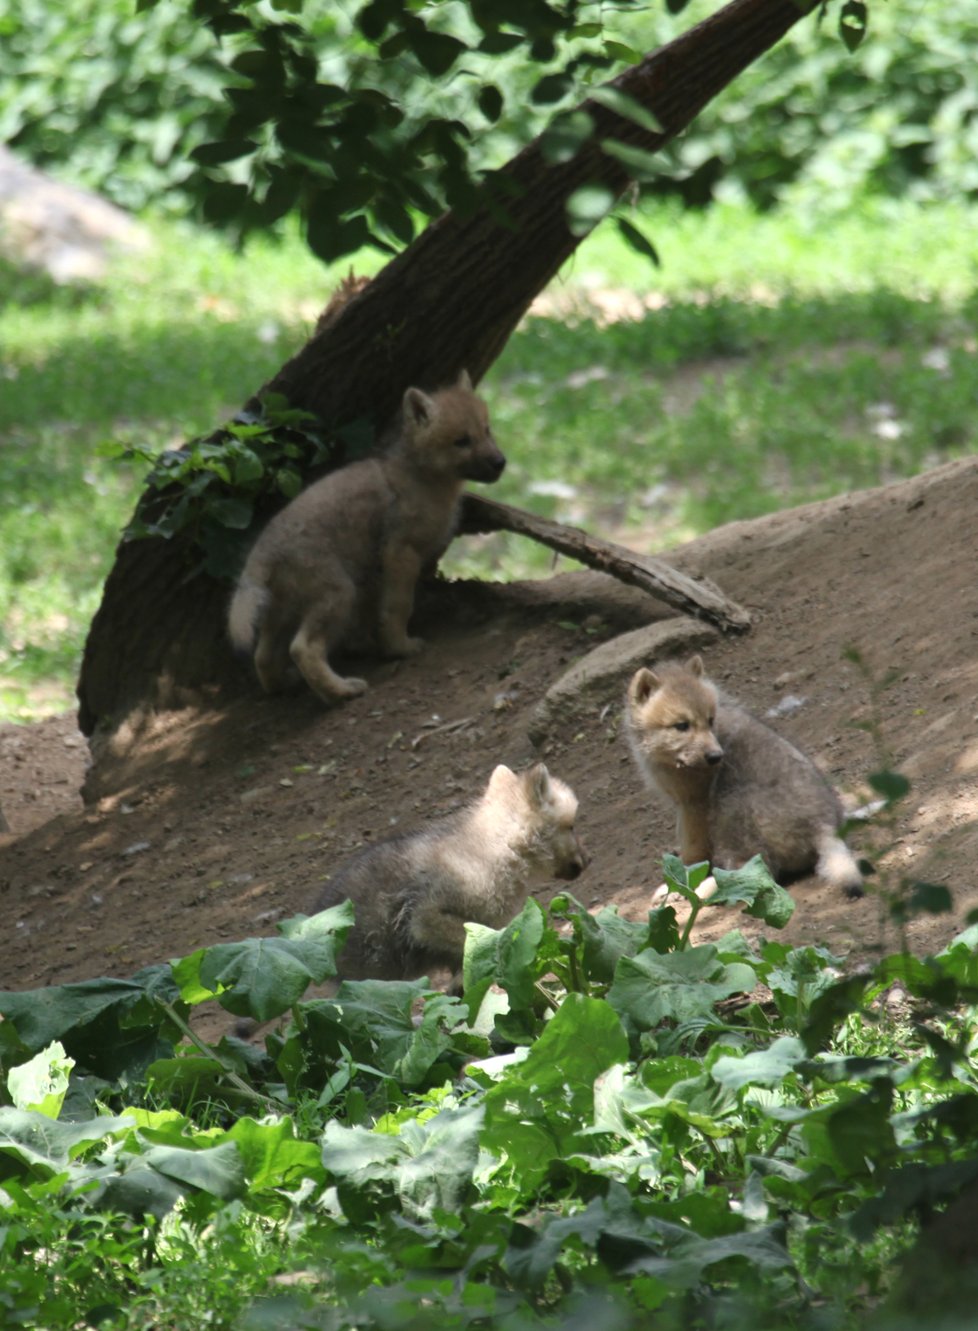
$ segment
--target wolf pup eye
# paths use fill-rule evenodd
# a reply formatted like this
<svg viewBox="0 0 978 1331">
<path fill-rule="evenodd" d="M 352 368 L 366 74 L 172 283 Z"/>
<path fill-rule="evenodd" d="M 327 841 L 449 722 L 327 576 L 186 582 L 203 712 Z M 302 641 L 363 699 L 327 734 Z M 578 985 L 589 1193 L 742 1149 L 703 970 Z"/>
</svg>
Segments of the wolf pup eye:
<svg viewBox="0 0 978 1331">
<path fill-rule="evenodd" d="M 673 724 L 673 728 L 680 732 L 687 732 L 690 728 L 690 722 L 687 720 L 682 720 Z"/>
<path fill-rule="evenodd" d="M 454 448 L 461 449 L 471 446 L 472 441 L 470 435 L 464 435 L 454 441 Z"/>
</svg>

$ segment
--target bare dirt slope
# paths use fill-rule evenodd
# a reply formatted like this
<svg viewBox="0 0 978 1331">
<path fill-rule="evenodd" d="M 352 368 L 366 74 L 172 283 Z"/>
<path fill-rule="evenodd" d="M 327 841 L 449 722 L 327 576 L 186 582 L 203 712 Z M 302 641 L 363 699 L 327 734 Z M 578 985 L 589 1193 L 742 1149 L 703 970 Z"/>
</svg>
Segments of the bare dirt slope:
<svg viewBox="0 0 978 1331">
<path fill-rule="evenodd" d="M 370 692 L 332 712 L 308 695 L 241 700 L 224 713 L 169 715 L 119 759 L 100 762 L 97 800 L 85 807 L 79 794 L 88 753 L 68 716 L 33 727 L 0 729 L 0 801 L 13 832 L 0 837 L 0 987 L 21 989 L 137 969 L 218 941 L 273 931 L 275 919 L 308 909 L 321 881 L 356 846 L 449 809 L 479 790 L 497 760 L 520 766 L 537 756 L 527 737 L 527 722 L 540 696 L 568 665 L 600 641 L 669 613 L 650 599 L 596 574 L 574 572 L 544 583 L 494 587 L 445 584 L 428 594 L 420 623 L 429 647 L 412 662 L 369 665 Z M 706 650 L 707 666 L 723 687 L 762 715 L 791 695 L 805 701 L 774 724 L 810 752 L 841 789 L 859 795 L 879 761 L 863 724 L 874 715 L 866 679 L 842 656 L 845 646 L 858 648 L 876 679 L 896 675 L 874 706 L 896 764 L 914 783 L 883 864 L 891 884 L 906 876 L 950 885 L 955 914 L 917 920 L 908 932 L 916 950 L 935 950 L 958 931 L 978 899 L 978 460 L 968 458 L 899 484 L 724 528 L 675 552 L 678 566 L 707 574 L 756 615 L 755 631 Z M 575 889 L 586 905 L 615 902 L 632 917 L 644 913 L 662 852 L 673 848 L 673 818 L 641 788 L 617 728 L 623 679 L 589 704 L 582 718 L 552 729 L 542 756 L 581 796 L 580 828 L 594 861 Z M 798 907 L 786 935 L 793 940 L 817 940 L 858 958 L 881 946 L 881 906 L 874 896 L 849 904 L 813 880 L 792 888 Z M 702 936 L 730 927 L 730 915 L 716 911 Z"/>
</svg>

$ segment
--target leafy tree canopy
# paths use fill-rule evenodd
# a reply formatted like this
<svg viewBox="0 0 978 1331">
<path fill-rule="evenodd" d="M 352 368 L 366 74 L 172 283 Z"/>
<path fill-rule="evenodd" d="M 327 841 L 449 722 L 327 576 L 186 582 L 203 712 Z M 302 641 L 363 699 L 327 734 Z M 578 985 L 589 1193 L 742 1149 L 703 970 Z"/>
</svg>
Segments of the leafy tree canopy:
<svg viewBox="0 0 978 1331">
<path fill-rule="evenodd" d="M 94 11 L 89 0 L 51 6 L 42 0 L 0 0 L 0 135 L 41 165 L 60 163 L 131 208 L 153 199 L 190 200 L 208 221 L 243 235 L 297 213 L 315 252 L 333 261 L 369 243 L 389 253 L 404 247 L 427 220 L 450 207 L 463 215 L 498 168 L 546 125 L 552 160 L 570 157 L 592 129 L 588 116 L 574 108 L 616 72 L 673 35 L 669 14 L 645 0 L 424 0 L 354 0 L 343 6 L 323 0 L 136 0 L 108 0 Z M 638 162 L 635 173 L 655 187 L 684 181 L 693 200 L 707 196 L 731 161 L 737 138 L 706 125 L 707 139 L 689 135 L 657 168 L 656 179 Z M 759 147 L 752 127 L 751 157 L 763 165 L 747 186 L 763 190 L 790 177 L 798 143 Z M 857 45 L 868 20 L 863 0 L 843 0 L 833 15 L 848 47 Z M 789 112 L 796 141 L 807 110 L 797 99 Z M 831 44 L 833 67 L 845 56 L 824 23 L 819 41 Z M 782 102 L 798 91 L 789 77 L 778 88 Z M 715 7 L 693 0 L 691 18 L 701 17 Z M 685 8 L 686 0 L 666 0 L 672 15 Z M 754 125 L 748 100 L 742 126 Z"/>
</svg>

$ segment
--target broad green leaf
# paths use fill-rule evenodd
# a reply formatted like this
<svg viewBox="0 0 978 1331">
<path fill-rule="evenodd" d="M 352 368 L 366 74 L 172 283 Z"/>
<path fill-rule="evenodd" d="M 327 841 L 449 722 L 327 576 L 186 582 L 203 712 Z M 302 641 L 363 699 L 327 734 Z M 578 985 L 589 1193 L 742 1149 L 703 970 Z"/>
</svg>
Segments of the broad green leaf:
<svg viewBox="0 0 978 1331">
<path fill-rule="evenodd" d="M 772 1272 L 792 1267 L 793 1263 L 785 1242 L 785 1227 L 781 1222 L 751 1231 L 706 1239 L 693 1235 L 685 1238 L 671 1249 L 669 1257 L 638 1257 L 629 1267 L 630 1273 L 647 1272 L 665 1280 L 672 1288 L 691 1289 L 697 1286 L 705 1273 L 715 1267 L 730 1264 L 734 1270 L 747 1266 L 756 1268 L 758 1272 Z"/>
<path fill-rule="evenodd" d="M 889 1115 L 893 1094 L 892 1086 L 878 1081 L 869 1091 L 818 1109 L 807 1115 L 801 1125 L 801 1131 L 808 1145 L 810 1153 L 816 1160 L 827 1165 L 842 1179 L 858 1176 L 877 1176 L 880 1167 L 892 1160 L 896 1153 L 896 1143 Z"/>
<path fill-rule="evenodd" d="M 298 1139 L 292 1119 L 283 1118 L 275 1122 L 261 1122 L 245 1117 L 237 1120 L 225 1137 L 237 1147 L 250 1191 L 296 1187 L 302 1179 L 309 1178 L 321 1183 L 325 1178 L 321 1160 L 321 1151 L 314 1142 Z"/>
<path fill-rule="evenodd" d="M 169 976 L 167 966 L 148 967 L 128 980 L 102 978 L 59 986 L 18 992 L 0 992 L 0 1015 L 12 1022 L 20 1039 L 31 1051 L 36 1052 L 92 1022 L 106 1011 L 114 1010 L 119 1025 L 132 1027 L 151 1022 L 157 1013 L 156 999 L 175 1003 L 179 998 L 179 993 Z"/>
<path fill-rule="evenodd" d="M 144 1153 L 142 1159 L 147 1166 L 174 1182 L 200 1190 L 225 1200 L 243 1195 L 245 1188 L 245 1170 L 235 1141 L 227 1141 L 216 1145 L 193 1149 L 162 1145 L 149 1147 Z"/>
<path fill-rule="evenodd" d="M 96 1178 L 95 1186 L 86 1189 L 86 1196 L 91 1204 L 96 1204 L 105 1211 L 118 1211 L 142 1220 L 147 1214 L 162 1219 L 187 1195 L 187 1189 L 178 1182 L 154 1169 L 141 1157 L 135 1157 L 121 1172 L 105 1169 L 92 1176 Z"/>
<path fill-rule="evenodd" d="M 29 1061 L 11 1069 L 7 1078 L 7 1087 L 15 1108 L 23 1110 L 33 1110 L 53 1119 L 58 1119 L 68 1086 L 71 1069 L 75 1066 L 75 1060 L 66 1056 L 64 1048 L 59 1041 L 55 1041 Z"/>
<path fill-rule="evenodd" d="M 444 1109 L 429 1119 L 405 1123 L 398 1135 L 383 1134 L 361 1127 L 346 1128 L 331 1120 L 323 1135 L 322 1161 L 330 1175 L 337 1180 L 346 1213 L 350 1214 L 353 1193 L 368 1193 L 361 1201 L 370 1209 L 369 1197 L 391 1196 L 412 1220 L 429 1220 L 436 1210 L 455 1211 L 470 1188 L 479 1153 L 479 1135 L 483 1119 L 483 1106 L 470 1104 Z"/>
<path fill-rule="evenodd" d="M 629 1251 L 631 1260 L 644 1251 L 662 1252 L 689 1239 L 689 1231 L 686 1227 L 665 1221 L 650 1213 L 647 1203 L 642 1198 L 634 1197 L 620 1184 L 611 1182 L 606 1195 L 594 1198 L 582 1209 L 569 1216 L 544 1216 L 522 1243 L 510 1247 L 505 1260 L 506 1270 L 521 1284 L 538 1287 L 550 1277 L 564 1249 L 594 1251 L 601 1245 L 604 1253 Z"/>
<path fill-rule="evenodd" d="M 509 996 L 511 1010 L 522 1010 L 532 1006 L 535 990 L 536 969 L 533 963 L 545 929 L 544 911 L 536 900 L 530 896 L 519 914 L 500 933 L 497 940 L 497 959 L 496 980 Z"/>
<path fill-rule="evenodd" d="M 81 1123 L 60 1123 L 39 1112 L 0 1107 L 0 1156 L 5 1157 L 4 1173 L 25 1169 L 44 1177 L 62 1172 L 81 1148 L 115 1134 L 132 1131 L 133 1120 L 126 1116 L 97 1118 Z"/>
<path fill-rule="evenodd" d="M 745 913 L 777 928 L 785 927 L 795 909 L 795 902 L 788 892 L 775 882 L 762 858 L 757 855 L 737 870 L 714 869 L 714 877 L 717 883 L 717 890 L 705 904 L 712 906 L 741 902 L 746 903 Z"/>
<path fill-rule="evenodd" d="M 622 117 L 636 124 L 649 133 L 663 134 L 665 131 L 653 113 L 639 101 L 610 84 L 605 84 L 592 89 L 589 94 L 590 100 L 614 112 Z"/>
<path fill-rule="evenodd" d="M 603 185 L 585 185 L 574 191 L 567 200 L 566 209 L 568 228 L 574 236 L 581 237 L 587 235 L 608 213 L 615 204 L 615 195 Z"/>
<path fill-rule="evenodd" d="M 623 957 L 617 967 L 614 982 L 608 993 L 608 1002 L 620 1013 L 629 1017 L 639 1029 L 650 1029 L 667 1020 L 682 1022 L 712 1013 L 717 1002 L 735 993 L 748 993 L 755 987 L 756 977 L 753 968 L 743 963 L 723 964 L 714 945 L 705 944 L 680 953 L 664 955 L 648 950 L 633 958 Z"/>
<path fill-rule="evenodd" d="M 717 1059 L 711 1070 L 711 1075 L 718 1084 L 729 1090 L 736 1092 L 748 1085 L 772 1086 L 780 1083 L 785 1076 L 807 1060 L 807 1053 L 801 1041 L 793 1037 L 782 1037 L 774 1042 L 769 1048 L 749 1053 L 741 1058 L 725 1056 Z"/>
<path fill-rule="evenodd" d="M 970 990 L 978 990 L 978 923 L 957 935 L 943 951 L 937 954 L 935 960 L 945 974 Z"/>
<path fill-rule="evenodd" d="M 294 1005 L 311 983 L 320 983 L 336 975 L 336 955 L 353 922 L 352 906 L 345 903 L 309 917 L 297 917 L 279 924 L 280 937 L 252 939 L 206 948 L 172 963 L 173 975 L 186 1002 L 193 1004 L 216 997 L 223 1007 L 239 1016 L 249 1016 L 263 1022 L 279 1015 Z"/>
<path fill-rule="evenodd" d="M 615 1064 L 624 1062 L 628 1053 L 627 1039 L 616 1014 L 604 1001 L 570 993 L 533 1045 L 525 1060 L 513 1066 L 485 1095 L 486 1119 L 482 1145 L 498 1159 L 525 1194 L 532 1191 L 545 1175 L 553 1159 L 564 1157 L 579 1147 L 579 1134 L 593 1124 L 595 1080 Z"/>
</svg>

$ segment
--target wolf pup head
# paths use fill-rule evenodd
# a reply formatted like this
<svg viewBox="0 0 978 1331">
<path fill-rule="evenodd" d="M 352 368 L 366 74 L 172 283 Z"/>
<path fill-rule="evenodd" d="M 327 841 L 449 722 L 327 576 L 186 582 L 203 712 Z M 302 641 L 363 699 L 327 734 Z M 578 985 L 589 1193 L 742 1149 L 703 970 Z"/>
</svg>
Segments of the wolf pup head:
<svg viewBox="0 0 978 1331">
<path fill-rule="evenodd" d="M 694 655 L 684 665 L 668 662 L 651 669 L 642 666 L 633 677 L 628 686 L 626 708 L 631 739 L 641 757 L 654 766 L 682 769 L 702 769 L 716 766 L 723 759 L 723 751 L 714 732 L 718 699 L 716 689 L 705 676 L 703 662 L 699 655 Z"/>
<path fill-rule="evenodd" d="M 488 410 L 483 400 L 474 393 L 469 375 L 464 369 L 455 384 L 430 395 L 415 386 L 405 390 L 402 406 L 404 446 L 416 465 L 434 475 L 492 483 L 497 480 L 505 468 L 506 460 L 496 443 L 490 428 Z"/>
<path fill-rule="evenodd" d="M 490 807 L 517 823 L 519 834 L 515 839 L 518 857 L 530 865 L 534 877 L 542 881 L 555 877 L 564 880 L 576 879 L 591 862 L 575 830 L 578 801 L 570 787 L 550 774 L 544 763 L 538 763 L 518 775 L 502 764 L 493 771 L 485 798 Z"/>
</svg>

